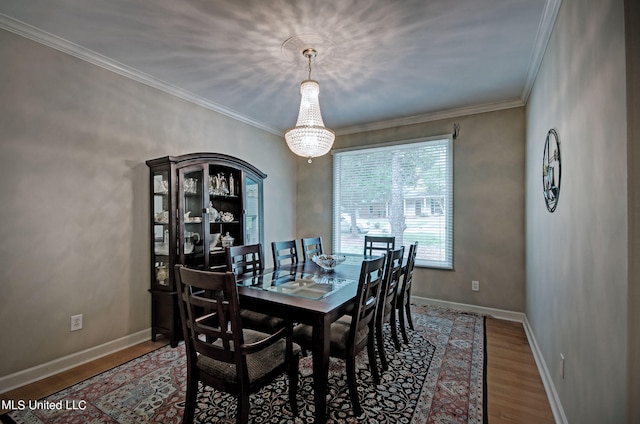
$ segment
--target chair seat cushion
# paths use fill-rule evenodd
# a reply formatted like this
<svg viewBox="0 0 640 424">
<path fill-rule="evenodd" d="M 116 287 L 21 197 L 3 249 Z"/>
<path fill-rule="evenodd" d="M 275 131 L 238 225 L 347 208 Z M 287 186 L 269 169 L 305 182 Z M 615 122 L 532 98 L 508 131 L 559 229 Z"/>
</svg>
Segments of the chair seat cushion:
<svg viewBox="0 0 640 424">
<path fill-rule="evenodd" d="M 281 328 L 285 325 L 285 320 L 265 314 L 245 309 L 241 309 L 240 313 L 244 329 L 251 329 L 271 333 Z"/>
<path fill-rule="evenodd" d="M 249 377 L 249 381 L 252 382 L 262 377 L 285 362 L 286 356 L 286 339 L 281 339 L 273 344 L 257 352 L 247 355 L 247 366 Z M 198 355 L 197 366 L 201 371 L 231 383 L 238 383 L 238 377 L 235 364 L 227 363 L 212 359 L 203 355 Z M 261 332 L 248 329 L 243 329 L 244 341 L 247 344 L 253 343 L 268 337 L 269 335 Z M 300 354 L 301 350 L 300 346 L 293 342 L 293 352 L 294 356 Z M 222 347 L 222 342 L 219 340 L 212 345 Z"/>
<path fill-rule="evenodd" d="M 348 315 L 344 315 L 338 320 L 331 324 L 331 345 L 330 349 L 333 355 L 339 353 L 342 357 L 347 349 L 347 344 L 351 325 L 352 317 Z M 304 346 L 308 348 L 312 345 L 312 327 L 307 325 L 297 325 L 294 329 L 294 340 L 298 341 Z M 368 327 L 366 326 L 358 332 L 355 339 L 356 346 L 367 338 L 369 331 Z"/>
</svg>

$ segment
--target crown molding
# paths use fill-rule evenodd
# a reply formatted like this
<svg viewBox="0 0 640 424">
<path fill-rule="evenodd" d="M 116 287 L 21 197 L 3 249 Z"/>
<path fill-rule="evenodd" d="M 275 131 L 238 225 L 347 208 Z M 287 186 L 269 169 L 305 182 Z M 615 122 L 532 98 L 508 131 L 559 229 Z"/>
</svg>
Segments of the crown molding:
<svg viewBox="0 0 640 424">
<path fill-rule="evenodd" d="M 231 109 L 210 101 L 202 97 L 135 69 L 88 49 L 23 22 L 0 13 L 0 28 L 49 47 L 100 67 L 120 75 L 197 105 L 229 117 L 278 136 L 283 136 L 283 132 L 261 122 L 249 118 Z"/>
<path fill-rule="evenodd" d="M 266 124 L 250 118 L 240 113 L 128 66 L 23 22 L 0 13 L 0 28 L 11 32 L 98 66 L 187 101 L 278 136 L 284 136 L 284 132 Z M 372 131 L 439 120 L 524 106 L 527 102 L 541 65 L 559 10 L 562 0 L 547 0 L 537 33 L 529 65 L 527 77 L 520 99 L 483 104 L 388 120 L 350 126 L 334 129 L 337 136 Z"/>
<path fill-rule="evenodd" d="M 454 118 L 463 116 L 495 111 L 524 106 L 524 101 L 517 99 L 507 101 L 490 103 L 447 110 L 401 118 L 346 127 L 335 129 L 336 135 L 342 135 L 386 129 L 396 127 L 423 123 L 433 121 Z"/>
<path fill-rule="evenodd" d="M 536 79 L 554 27 L 555 23 L 562 1 L 563 0 L 547 0 L 538 29 L 529 63 L 527 78 L 521 96 L 523 103 L 527 103 L 530 94 Z"/>
<path fill-rule="evenodd" d="M 523 106 L 527 103 L 529 96 L 538 74 L 560 7 L 562 0 L 547 0 L 541 18 L 529 63 L 527 78 L 520 99 L 477 105 L 402 118 L 357 125 L 335 129 L 336 136 L 391 128 L 399 126 L 417 124 L 438 120 L 454 118 L 462 116 L 488 112 Z"/>
</svg>

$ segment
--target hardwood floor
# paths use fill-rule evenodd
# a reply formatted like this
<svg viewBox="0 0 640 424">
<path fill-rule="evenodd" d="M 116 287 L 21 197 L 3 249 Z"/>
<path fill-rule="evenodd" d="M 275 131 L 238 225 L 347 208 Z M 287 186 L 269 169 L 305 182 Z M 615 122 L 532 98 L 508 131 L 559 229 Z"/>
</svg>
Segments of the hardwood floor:
<svg viewBox="0 0 640 424">
<path fill-rule="evenodd" d="M 487 318 L 486 330 L 487 334 L 487 406 L 488 420 L 489 424 L 514 423 L 522 424 L 531 423 L 541 424 L 548 423 L 555 423 L 540 376 L 528 343 L 522 324 L 515 322 Z M 89 363 L 0 395 L 0 399 L 40 399 L 106 370 L 156 349 L 168 343 L 167 341 L 148 341 Z M 7 412 L 0 410 L 0 414 Z"/>
<path fill-rule="evenodd" d="M 79 366 L 44 379 L 7 392 L 0 395 L 0 400 L 14 400 L 25 399 L 34 400 L 42 398 L 87 379 L 142 355 L 159 348 L 169 343 L 169 341 L 164 339 L 159 338 L 156 342 L 148 341 L 114 353 L 103 357 L 99 359 Z M 0 415 L 9 411 L 0 409 Z"/>
<path fill-rule="evenodd" d="M 487 404 L 488 422 L 492 424 L 512 423 L 525 424 L 529 423 L 542 424 L 555 422 L 549 403 L 522 324 L 515 322 L 487 318 L 486 322 L 487 344 Z"/>
</svg>

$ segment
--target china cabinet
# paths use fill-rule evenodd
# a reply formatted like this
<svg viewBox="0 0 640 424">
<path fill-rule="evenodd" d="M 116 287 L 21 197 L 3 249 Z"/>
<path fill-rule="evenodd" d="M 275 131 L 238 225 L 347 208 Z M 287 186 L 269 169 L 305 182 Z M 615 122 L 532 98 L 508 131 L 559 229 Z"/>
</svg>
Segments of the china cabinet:
<svg viewBox="0 0 640 424">
<path fill-rule="evenodd" d="M 180 336 L 180 327 L 176 287 L 174 279 L 174 266 L 179 263 L 193 268 L 207 270 L 224 270 L 226 266 L 224 247 L 232 243 L 236 245 L 263 243 L 263 181 L 267 175 L 245 161 L 228 155 L 213 153 L 194 153 L 178 156 L 169 156 L 146 161 L 150 169 L 151 277 L 150 291 L 152 298 L 152 341 L 158 333 L 168 336 L 172 346 L 176 346 Z"/>
</svg>

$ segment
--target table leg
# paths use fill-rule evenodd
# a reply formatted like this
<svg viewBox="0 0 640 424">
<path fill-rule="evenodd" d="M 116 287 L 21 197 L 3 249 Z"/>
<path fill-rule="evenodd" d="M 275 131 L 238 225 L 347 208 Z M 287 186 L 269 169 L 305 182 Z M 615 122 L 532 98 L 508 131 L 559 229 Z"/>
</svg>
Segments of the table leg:
<svg viewBox="0 0 640 424">
<path fill-rule="evenodd" d="M 314 400 L 315 404 L 315 423 L 325 424 L 327 420 L 327 404 L 326 400 L 327 392 L 329 363 L 330 345 L 330 331 L 331 323 L 324 316 L 313 328 L 313 340 L 315 340 L 313 351 Z"/>
</svg>

